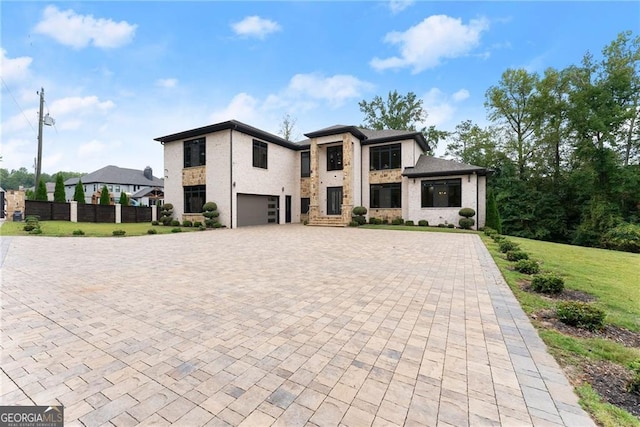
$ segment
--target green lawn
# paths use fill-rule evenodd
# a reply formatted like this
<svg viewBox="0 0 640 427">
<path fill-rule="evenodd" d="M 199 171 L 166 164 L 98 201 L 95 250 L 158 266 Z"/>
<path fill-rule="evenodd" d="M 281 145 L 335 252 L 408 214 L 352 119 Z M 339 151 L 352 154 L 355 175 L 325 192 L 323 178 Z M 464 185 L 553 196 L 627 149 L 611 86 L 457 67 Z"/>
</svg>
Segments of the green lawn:
<svg viewBox="0 0 640 427">
<path fill-rule="evenodd" d="M 171 233 L 173 228 L 179 228 L 183 231 L 197 231 L 197 228 L 189 227 L 154 226 L 149 223 L 123 223 L 119 224 L 111 223 L 75 223 L 64 221 L 40 221 L 40 225 L 43 232 L 40 236 L 73 236 L 74 230 L 81 230 L 86 234 L 83 236 L 102 237 L 111 237 L 114 230 L 123 230 L 126 232 L 125 236 L 138 236 L 148 234 L 148 230 L 152 229 L 156 230 L 157 234 L 164 234 Z M 9 236 L 30 236 L 29 233 L 23 230 L 25 222 L 18 222 L 6 221 L 0 229 L 0 235 Z M 32 237 L 36 238 L 39 236 L 35 235 Z"/>
<path fill-rule="evenodd" d="M 565 288 L 587 292 L 596 298 L 595 303 L 607 312 L 606 323 L 640 332 L 640 285 L 638 278 L 640 267 L 640 255 L 623 252 L 551 243 L 507 236 L 509 240 L 516 242 L 534 259 L 540 262 L 543 270 L 556 272 L 565 278 Z M 581 383 L 579 379 L 582 363 L 601 360 L 627 367 L 635 360 L 640 360 L 640 349 L 627 347 L 605 338 L 580 338 L 561 333 L 534 320 L 533 324 L 539 329 L 539 333 L 550 351 L 574 381 L 582 405 L 600 425 L 640 427 L 640 420 L 624 410 L 604 402 L 588 383 Z M 505 278 L 526 313 L 531 314 L 541 309 L 554 307 L 555 303 L 552 299 L 521 290 L 521 284 L 530 277 L 514 271 L 494 241 L 483 234 L 482 238 Z"/>
</svg>

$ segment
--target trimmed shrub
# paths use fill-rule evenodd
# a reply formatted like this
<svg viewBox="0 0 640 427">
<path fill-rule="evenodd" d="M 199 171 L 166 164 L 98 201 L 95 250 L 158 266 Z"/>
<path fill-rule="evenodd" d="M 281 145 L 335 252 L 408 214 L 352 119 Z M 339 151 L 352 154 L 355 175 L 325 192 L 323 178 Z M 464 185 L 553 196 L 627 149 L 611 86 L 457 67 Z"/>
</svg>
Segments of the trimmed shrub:
<svg viewBox="0 0 640 427">
<path fill-rule="evenodd" d="M 475 216 L 476 213 L 474 209 L 466 207 L 459 210 L 459 215 L 466 218 L 470 218 L 474 216 Z"/>
<path fill-rule="evenodd" d="M 506 257 L 508 261 L 512 261 L 513 262 L 529 258 L 528 254 L 521 250 L 517 249 L 515 250 L 511 250 L 506 252 Z"/>
<path fill-rule="evenodd" d="M 172 234 L 173 233 L 177 233 L 182 232 L 182 229 L 178 227 L 171 229 Z"/>
<path fill-rule="evenodd" d="M 157 230 L 155 229 L 149 229 L 147 232 L 147 234 L 152 235 L 157 234 Z"/>
<path fill-rule="evenodd" d="M 519 249 L 519 245 L 513 241 L 507 240 L 506 239 L 499 242 L 499 251 L 503 253 Z"/>
<path fill-rule="evenodd" d="M 628 223 L 623 223 L 608 231 L 603 236 L 601 242 L 604 248 L 635 253 L 640 253 L 640 225 Z"/>
<path fill-rule="evenodd" d="M 606 315 L 606 313 L 601 309 L 592 304 L 578 301 L 565 301 L 558 303 L 556 309 L 556 313 L 559 320 L 566 324 L 591 331 L 602 329 Z"/>
<path fill-rule="evenodd" d="M 216 229 L 218 228 L 222 228 L 223 226 L 220 222 L 216 221 L 213 224 L 213 228 Z"/>
<path fill-rule="evenodd" d="M 564 289 L 564 279 L 556 274 L 554 273 L 541 273 L 534 276 L 531 283 L 531 288 L 536 292 L 548 294 L 557 294 L 561 293 Z"/>
<path fill-rule="evenodd" d="M 184 220 L 182 224 L 183 227 L 193 227 L 193 225 L 192 221 L 188 220 Z"/>
<path fill-rule="evenodd" d="M 496 230 L 495 230 L 490 227 L 484 227 L 483 231 L 485 235 L 491 237 L 496 234 Z"/>
<path fill-rule="evenodd" d="M 23 230 L 28 232 L 31 234 L 41 234 L 41 231 L 40 233 L 36 232 L 33 231 L 35 230 L 39 230 L 40 226 L 38 217 L 29 215 L 31 216 L 26 217 L 25 221 L 25 225 L 23 226 Z"/>
<path fill-rule="evenodd" d="M 164 204 L 161 208 L 161 216 L 159 220 L 159 222 L 166 226 L 170 225 L 172 221 L 173 209 L 173 205 L 170 203 L 166 203 L 168 204 Z"/>
<path fill-rule="evenodd" d="M 447 227 L 452 229 L 456 227 L 455 226 L 453 223 L 449 223 L 448 225 L 447 223 Z"/>
<path fill-rule="evenodd" d="M 213 226 L 216 222 L 215 220 L 211 219 L 207 219 L 206 218 L 205 223 L 206 228 L 213 228 Z"/>
<path fill-rule="evenodd" d="M 154 226 L 158 226 L 159 224 L 160 223 L 156 220 L 157 221 L 152 221 L 151 225 L 152 224 Z"/>
<path fill-rule="evenodd" d="M 193 223 L 193 227 L 199 227 L 203 225 L 202 222 L 198 221 L 194 221 Z"/>
<path fill-rule="evenodd" d="M 406 220 L 408 221 L 405 221 L 404 225 L 409 226 L 414 226 L 414 224 L 415 226 L 414 221 L 410 220 Z"/>
<path fill-rule="evenodd" d="M 352 212 L 354 216 L 361 216 L 366 215 L 367 211 L 367 208 L 363 206 L 357 206 L 353 208 Z"/>
<path fill-rule="evenodd" d="M 471 227 L 475 224 L 475 220 L 473 218 L 469 218 L 465 217 L 459 220 L 459 224 L 462 229 L 471 229 Z"/>
<path fill-rule="evenodd" d="M 39 227 L 37 227 L 30 231 L 29 230 L 29 234 L 38 235 L 43 233 L 41 228 Z"/>
<path fill-rule="evenodd" d="M 199 225 L 201 226 L 198 226 L 198 230 L 201 231 L 205 231 L 206 229 L 207 228 L 203 225 Z"/>
<path fill-rule="evenodd" d="M 203 212 L 212 211 L 216 211 L 217 209 L 217 204 L 213 202 L 206 202 L 203 206 L 202 208 Z"/>
<path fill-rule="evenodd" d="M 540 270 L 540 266 L 536 261 L 528 259 L 522 259 L 524 260 L 517 261 L 514 267 L 516 271 L 525 274 L 537 274 Z"/>
<path fill-rule="evenodd" d="M 355 226 L 363 225 L 366 224 L 366 217 L 361 215 L 357 215 L 352 217 L 352 221 L 350 222 L 354 222 L 358 225 Z"/>
<path fill-rule="evenodd" d="M 418 222 L 418 226 L 422 226 L 424 227 L 429 226 L 429 224 L 427 220 L 419 220 Z"/>
<path fill-rule="evenodd" d="M 180 221 L 176 220 L 172 220 L 170 223 L 171 226 L 175 227 L 179 227 L 180 225 Z"/>
<path fill-rule="evenodd" d="M 369 222 L 369 224 L 377 225 L 381 225 L 383 222 L 383 220 L 378 218 L 372 217 L 370 217 Z"/>
<path fill-rule="evenodd" d="M 441 223 L 436 227 L 441 228 L 446 228 L 446 225 L 443 223 Z"/>
<path fill-rule="evenodd" d="M 383 218 L 381 224 L 387 225 L 388 223 L 389 225 L 389 220 L 387 218 Z"/>
<path fill-rule="evenodd" d="M 499 243 L 506 240 L 507 239 L 506 236 L 504 236 L 500 234 L 495 234 L 490 237 L 497 243 Z"/>
<path fill-rule="evenodd" d="M 125 230 L 117 229 L 119 230 L 114 230 L 112 233 L 113 236 L 123 236 L 127 233 L 126 232 Z"/>
<path fill-rule="evenodd" d="M 393 219 L 391 223 L 393 225 L 403 225 L 404 223 L 404 219 L 400 217 L 397 217 Z"/>
<path fill-rule="evenodd" d="M 72 235 L 77 236 L 81 236 L 85 235 L 84 231 L 79 229 L 78 230 L 74 230 L 72 233 Z"/>
<path fill-rule="evenodd" d="M 357 221 L 353 220 L 349 222 L 348 226 L 351 227 L 358 227 L 360 225 Z"/>
</svg>

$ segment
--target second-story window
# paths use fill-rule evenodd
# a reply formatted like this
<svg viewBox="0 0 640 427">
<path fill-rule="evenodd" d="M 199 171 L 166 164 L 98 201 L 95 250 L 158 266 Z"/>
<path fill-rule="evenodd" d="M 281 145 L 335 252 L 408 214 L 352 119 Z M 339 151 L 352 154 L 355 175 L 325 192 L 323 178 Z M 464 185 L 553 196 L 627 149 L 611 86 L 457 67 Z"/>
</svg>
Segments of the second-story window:
<svg viewBox="0 0 640 427">
<path fill-rule="evenodd" d="M 205 138 L 199 138 L 194 140 L 184 141 L 184 166 L 185 168 L 189 167 L 202 166 L 206 164 Z"/>
<path fill-rule="evenodd" d="M 306 151 L 305 152 L 301 152 L 301 177 L 310 177 L 310 152 Z"/>
<path fill-rule="evenodd" d="M 267 169 L 268 147 L 266 143 L 260 141 L 254 140 L 253 143 L 253 166 L 256 167 Z"/>
<path fill-rule="evenodd" d="M 380 170 L 401 168 L 401 144 L 393 144 L 384 146 L 372 147 L 370 149 L 370 170 Z"/>
<path fill-rule="evenodd" d="M 336 170 L 343 170 L 343 148 L 340 144 L 340 146 L 333 146 L 327 148 L 327 171 Z"/>
</svg>

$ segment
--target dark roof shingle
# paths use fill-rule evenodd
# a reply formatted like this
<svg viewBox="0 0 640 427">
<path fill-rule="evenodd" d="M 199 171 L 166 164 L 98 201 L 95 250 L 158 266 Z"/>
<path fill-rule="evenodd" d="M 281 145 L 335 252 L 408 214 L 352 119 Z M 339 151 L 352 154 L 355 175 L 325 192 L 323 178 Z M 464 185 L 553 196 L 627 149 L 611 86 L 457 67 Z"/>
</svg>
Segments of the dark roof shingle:
<svg viewBox="0 0 640 427">
<path fill-rule="evenodd" d="M 489 169 L 483 167 L 457 162 L 452 160 L 442 159 L 426 155 L 421 155 L 414 167 L 406 167 L 402 175 L 409 177 L 421 177 L 470 174 L 475 173 L 479 175 L 486 175 L 491 172 Z"/>
<path fill-rule="evenodd" d="M 131 169 L 109 165 L 81 177 L 80 179 L 83 184 L 95 183 L 116 184 L 132 185 L 151 186 L 163 187 L 164 184 L 162 179 L 152 176 L 152 180 L 145 177 L 143 170 Z M 71 178 L 65 181 L 66 186 L 77 184 L 79 178 Z"/>
</svg>

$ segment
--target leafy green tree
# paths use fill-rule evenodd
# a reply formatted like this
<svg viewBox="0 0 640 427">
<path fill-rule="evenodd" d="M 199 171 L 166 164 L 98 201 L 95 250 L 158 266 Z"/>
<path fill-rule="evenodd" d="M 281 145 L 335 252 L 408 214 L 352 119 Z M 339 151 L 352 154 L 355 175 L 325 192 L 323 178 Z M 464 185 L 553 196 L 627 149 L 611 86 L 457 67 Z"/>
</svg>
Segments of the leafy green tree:
<svg viewBox="0 0 640 427">
<path fill-rule="evenodd" d="M 396 90 L 389 92 L 386 102 L 379 96 L 375 96 L 372 101 L 368 102 L 364 100 L 359 102 L 360 111 L 365 115 L 363 127 L 378 130 L 388 129 L 407 130 L 417 130 L 417 126 L 427 118 L 427 113 L 423 106 L 423 100 L 418 98 L 415 93 L 409 92 L 405 95 L 400 95 Z"/>
<path fill-rule="evenodd" d="M 499 233 L 502 234 L 502 229 L 500 217 L 493 189 L 489 189 L 487 193 L 486 218 L 485 225 L 495 230 Z"/>
<path fill-rule="evenodd" d="M 119 204 L 120 204 L 123 206 L 128 206 L 129 204 L 129 199 L 126 193 L 125 192 L 121 192 L 119 200 Z"/>
<path fill-rule="evenodd" d="M 75 187 L 75 190 L 73 200 L 74 200 L 80 204 L 82 204 L 86 203 L 84 189 L 83 185 L 81 180 L 79 179 Z"/>
<path fill-rule="evenodd" d="M 108 189 L 106 185 L 104 185 L 101 190 L 100 201 L 100 205 L 110 205 L 111 203 L 111 197 Z"/>
<path fill-rule="evenodd" d="M 488 116 L 490 120 L 503 126 L 506 136 L 504 148 L 507 154 L 512 156 L 517 165 L 518 174 L 519 178 L 525 178 L 528 166 L 536 149 L 533 138 L 538 111 L 535 107 L 536 88 L 539 78 L 537 74 L 528 72 L 523 69 L 507 69 L 502 75 L 498 85 L 490 87 L 487 91 L 485 105 L 488 110 Z"/>
<path fill-rule="evenodd" d="M 56 177 L 55 187 L 54 194 L 54 201 L 57 202 L 66 202 L 66 197 L 65 193 L 64 182 L 62 174 L 57 174 Z"/>
<path fill-rule="evenodd" d="M 503 156 L 498 149 L 498 143 L 501 137 L 498 129 L 489 127 L 484 129 L 475 124 L 470 120 L 465 120 L 456 126 L 455 131 L 450 134 L 450 141 L 444 154 L 452 157 L 456 160 L 465 163 L 484 167 L 493 168 L 497 163 L 499 157 Z"/>
<path fill-rule="evenodd" d="M 45 181 L 41 179 L 38 184 L 38 188 L 37 186 L 35 197 L 35 200 L 40 201 L 48 201 L 47 192 Z"/>
</svg>

